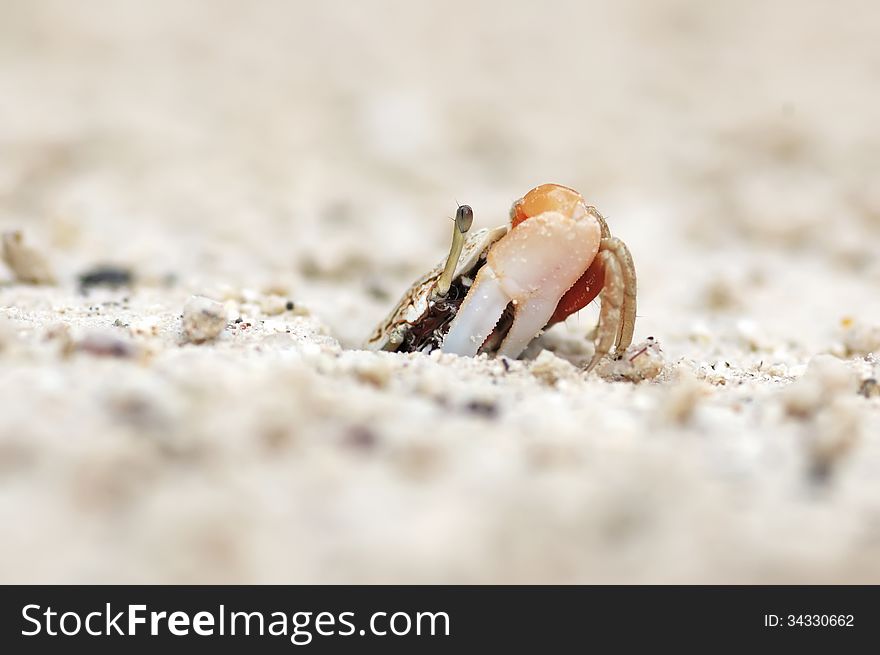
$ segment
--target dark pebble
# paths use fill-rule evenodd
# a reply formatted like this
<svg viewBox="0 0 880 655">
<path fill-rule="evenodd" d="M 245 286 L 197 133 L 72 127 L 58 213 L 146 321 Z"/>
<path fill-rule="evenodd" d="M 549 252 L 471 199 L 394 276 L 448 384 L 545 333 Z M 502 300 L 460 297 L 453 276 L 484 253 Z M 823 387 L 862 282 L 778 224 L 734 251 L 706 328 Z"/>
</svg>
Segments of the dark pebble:
<svg viewBox="0 0 880 655">
<path fill-rule="evenodd" d="M 497 405 L 495 403 L 483 401 L 470 401 L 465 407 L 469 412 L 485 418 L 496 418 L 499 412 Z"/>
<path fill-rule="evenodd" d="M 367 427 L 361 426 L 355 426 L 349 430 L 345 437 L 345 444 L 348 446 L 365 450 L 371 449 L 376 446 L 378 439 L 375 433 Z"/>
<path fill-rule="evenodd" d="M 125 359 L 134 357 L 137 353 L 135 347 L 128 342 L 104 335 L 89 335 L 76 344 L 76 351 L 82 352 L 99 357 L 121 358 Z"/>
<path fill-rule="evenodd" d="M 876 379 L 872 378 L 863 380 L 858 393 L 866 398 L 870 398 L 874 395 L 880 395 L 880 385 Z"/>
<path fill-rule="evenodd" d="M 115 266 L 99 266 L 79 275 L 80 290 L 83 292 L 88 291 L 90 288 L 100 286 L 114 288 L 128 287 L 132 285 L 134 280 L 133 273 L 128 269 Z"/>
</svg>

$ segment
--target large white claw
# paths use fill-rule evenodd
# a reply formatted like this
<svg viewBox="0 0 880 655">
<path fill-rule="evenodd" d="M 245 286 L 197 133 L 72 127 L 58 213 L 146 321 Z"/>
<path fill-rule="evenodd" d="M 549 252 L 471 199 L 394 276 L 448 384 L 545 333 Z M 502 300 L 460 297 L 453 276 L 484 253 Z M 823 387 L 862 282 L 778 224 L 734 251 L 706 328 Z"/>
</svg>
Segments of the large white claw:
<svg viewBox="0 0 880 655">
<path fill-rule="evenodd" d="M 482 344 L 491 333 L 510 301 L 494 272 L 488 265 L 484 265 L 480 270 L 453 323 L 443 342 L 442 351 L 463 356 L 475 356 Z"/>
<path fill-rule="evenodd" d="M 442 351 L 467 356 L 474 356 L 494 328 L 509 303 L 514 302 L 514 323 L 497 353 L 513 358 L 518 357 L 528 344 L 548 322 L 561 298 L 587 269 L 598 251 L 601 235 L 599 223 L 589 214 L 579 213 L 574 216 L 548 211 L 524 221 L 515 227 L 492 247 L 483 266 L 451 325 L 442 345 Z"/>
</svg>

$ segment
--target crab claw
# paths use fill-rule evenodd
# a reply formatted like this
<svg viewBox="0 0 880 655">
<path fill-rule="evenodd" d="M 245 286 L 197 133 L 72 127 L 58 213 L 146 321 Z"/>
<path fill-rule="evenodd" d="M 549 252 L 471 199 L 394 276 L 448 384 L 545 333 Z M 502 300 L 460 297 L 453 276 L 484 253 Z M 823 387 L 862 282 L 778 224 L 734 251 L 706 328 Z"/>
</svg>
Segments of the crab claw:
<svg viewBox="0 0 880 655">
<path fill-rule="evenodd" d="M 532 340 L 551 320 L 561 299 L 585 273 L 597 255 L 602 235 L 600 224 L 577 193 L 569 189 L 553 185 L 552 193 L 544 193 L 534 198 L 527 197 L 514 206 L 512 229 L 492 247 L 469 292 L 451 325 L 442 345 L 442 351 L 465 356 L 474 356 L 491 333 L 509 304 L 513 304 L 513 322 L 496 354 L 516 358 Z M 520 205 L 536 200 L 539 206 L 529 207 L 529 212 L 520 212 Z"/>
</svg>

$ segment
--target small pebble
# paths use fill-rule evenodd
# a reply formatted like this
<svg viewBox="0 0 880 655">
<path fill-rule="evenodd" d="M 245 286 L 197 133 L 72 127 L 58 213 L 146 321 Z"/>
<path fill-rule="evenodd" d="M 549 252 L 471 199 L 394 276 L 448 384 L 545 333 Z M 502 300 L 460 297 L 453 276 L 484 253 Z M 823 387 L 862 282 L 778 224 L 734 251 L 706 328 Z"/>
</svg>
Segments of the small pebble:
<svg viewBox="0 0 880 655">
<path fill-rule="evenodd" d="M 654 337 L 645 341 L 631 345 L 620 357 L 606 358 L 596 367 L 599 376 L 607 380 L 624 380 L 636 383 L 656 378 L 663 370 L 665 366 L 665 360 L 659 343 Z"/>
<path fill-rule="evenodd" d="M 71 333 L 70 327 L 66 324 L 62 323 L 58 323 L 49 327 L 45 334 L 45 340 L 59 344 L 59 352 L 64 357 L 70 356 L 75 350 L 76 344 Z"/>
<path fill-rule="evenodd" d="M 223 304 L 201 296 L 194 296 L 189 299 L 184 307 L 183 318 L 183 330 L 185 338 L 190 342 L 198 344 L 213 340 L 218 337 L 226 327 L 228 322 L 225 308 Z"/>
<path fill-rule="evenodd" d="M 663 400 L 662 407 L 663 416 L 671 422 L 681 425 L 686 425 L 691 421 L 697 408 L 704 398 L 711 394 L 711 387 L 705 382 L 697 379 L 691 371 L 685 368 L 679 368 L 674 383 L 669 386 L 669 390 Z"/>
<path fill-rule="evenodd" d="M 788 415 L 800 419 L 808 419 L 813 417 L 836 397 L 851 394 L 859 390 L 856 375 L 840 360 L 829 355 L 821 354 L 812 358 L 804 375 L 783 391 L 782 398 L 783 407 Z"/>
<path fill-rule="evenodd" d="M 576 369 L 572 364 L 556 355 L 548 350 L 543 350 L 534 361 L 530 368 L 530 372 L 534 377 L 547 386 L 556 386 L 558 382 L 564 379 L 574 379 L 576 376 Z"/>
<path fill-rule="evenodd" d="M 865 356 L 872 353 L 880 353 L 880 325 L 860 323 L 850 318 L 844 318 L 841 322 L 841 335 L 844 348 L 843 355 L 847 357 L 858 356 Z"/>
<path fill-rule="evenodd" d="M 259 298 L 259 304 L 260 309 L 265 315 L 272 316 L 280 315 L 286 311 L 290 311 L 286 306 L 290 303 L 284 298 L 277 295 L 269 295 L 264 297 Z"/>
<path fill-rule="evenodd" d="M 391 364 L 385 358 L 365 357 L 355 363 L 353 370 L 354 376 L 359 381 L 381 389 L 387 387 L 392 379 L 393 371 Z"/>
</svg>

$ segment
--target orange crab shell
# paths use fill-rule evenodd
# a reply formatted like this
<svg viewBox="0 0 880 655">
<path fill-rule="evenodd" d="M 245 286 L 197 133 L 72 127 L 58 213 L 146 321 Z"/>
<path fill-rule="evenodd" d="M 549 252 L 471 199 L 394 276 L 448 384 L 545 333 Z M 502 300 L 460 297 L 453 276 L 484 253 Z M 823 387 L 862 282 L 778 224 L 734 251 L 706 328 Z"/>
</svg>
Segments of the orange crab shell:
<svg viewBox="0 0 880 655">
<path fill-rule="evenodd" d="M 587 211 L 587 205 L 581 194 L 570 188 L 556 184 L 545 184 L 534 188 L 514 203 L 511 209 L 511 230 L 527 219 L 549 211 L 556 211 L 570 216 L 580 207 L 583 211 Z M 576 282 L 561 298 L 554 313 L 551 317 L 548 326 L 561 322 L 587 305 L 597 298 L 604 285 L 604 270 L 597 258 Z"/>
</svg>

